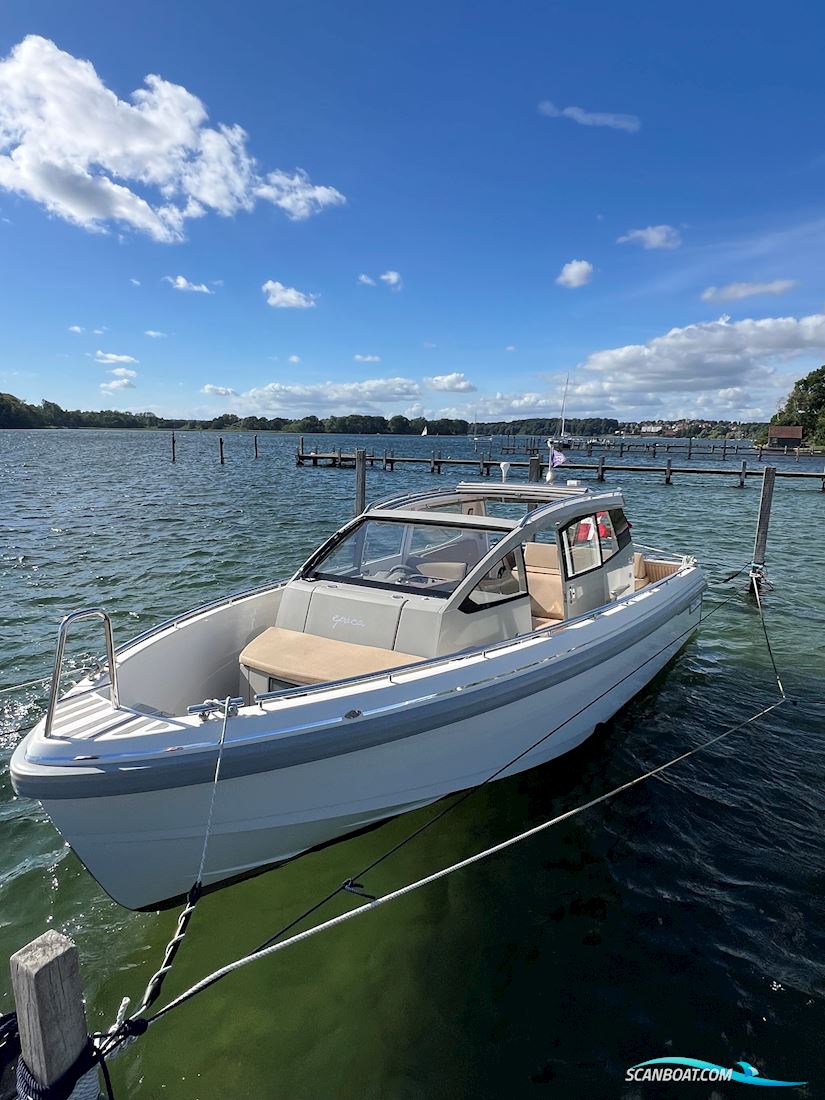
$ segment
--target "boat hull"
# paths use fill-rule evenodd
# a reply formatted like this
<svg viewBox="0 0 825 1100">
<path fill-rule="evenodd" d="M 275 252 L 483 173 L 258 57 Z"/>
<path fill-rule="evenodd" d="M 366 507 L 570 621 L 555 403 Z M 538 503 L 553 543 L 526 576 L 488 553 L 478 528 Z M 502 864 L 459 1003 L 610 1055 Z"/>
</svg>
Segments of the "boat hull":
<svg viewBox="0 0 825 1100">
<path fill-rule="evenodd" d="M 234 879 L 482 782 L 512 760 L 499 779 L 553 760 L 579 745 L 632 698 L 676 655 L 699 623 L 704 583 L 697 568 L 688 569 L 624 603 L 624 619 L 614 609 L 480 653 L 459 657 L 439 668 L 392 675 L 382 687 L 351 684 L 339 691 L 315 692 L 265 708 L 247 708 L 229 722 L 203 882 L 207 888 Z M 103 888 L 119 903 L 131 909 L 155 908 L 187 892 L 199 867 L 212 792 L 220 719 L 207 722 L 212 741 L 208 754 L 169 753 L 135 765 L 84 765 L 50 795 L 43 767 L 20 745 L 11 771 L 18 791 L 39 797 L 59 830 Z"/>
</svg>

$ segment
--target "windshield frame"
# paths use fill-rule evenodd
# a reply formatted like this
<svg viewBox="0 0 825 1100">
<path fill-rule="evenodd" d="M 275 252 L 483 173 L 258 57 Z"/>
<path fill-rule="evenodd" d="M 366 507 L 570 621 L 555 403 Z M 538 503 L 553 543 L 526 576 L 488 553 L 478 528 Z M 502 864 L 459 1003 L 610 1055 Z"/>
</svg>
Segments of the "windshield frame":
<svg viewBox="0 0 825 1100">
<path fill-rule="evenodd" d="M 500 545 L 510 532 L 492 517 L 489 525 L 479 521 L 486 517 L 472 517 L 474 522 L 466 524 L 455 522 L 456 513 L 439 513 L 425 512 L 412 516 L 408 513 L 397 516 L 385 513 L 380 515 L 367 512 L 351 525 L 342 529 L 316 551 L 299 572 L 300 579 L 311 582 L 320 581 L 388 591 L 409 596 L 425 596 L 448 600 Z M 496 543 L 488 546 L 486 552 L 469 568 L 463 577 L 445 587 L 436 584 L 420 587 L 362 576 L 352 577 L 337 573 L 328 573 L 319 568 L 337 549 L 350 540 L 356 540 L 368 523 L 379 524 L 396 524 L 404 528 L 419 526 L 443 529 L 455 529 L 457 539 L 463 531 L 498 536 Z M 443 516 L 448 516 L 453 522 L 441 523 L 437 520 Z"/>
</svg>

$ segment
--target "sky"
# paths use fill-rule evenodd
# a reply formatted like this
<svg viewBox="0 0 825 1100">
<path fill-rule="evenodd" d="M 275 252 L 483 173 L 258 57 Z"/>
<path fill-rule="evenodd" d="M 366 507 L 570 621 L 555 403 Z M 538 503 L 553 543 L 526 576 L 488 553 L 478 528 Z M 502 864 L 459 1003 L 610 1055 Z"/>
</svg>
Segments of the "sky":
<svg viewBox="0 0 825 1100">
<path fill-rule="evenodd" d="M 821 77 L 825 10 L 820 5 L 608 3 L 379 2 L 143 3 L 133 6 L 59 0 L 5 0 L 0 34 L 0 389 L 35 403 L 46 397 L 68 408 L 150 410 L 169 416 L 261 415 L 290 417 L 355 412 L 496 419 L 557 415 L 568 375 L 567 414 L 634 420 L 691 418 L 769 419 L 796 379 L 825 360 L 825 84 Z"/>
</svg>

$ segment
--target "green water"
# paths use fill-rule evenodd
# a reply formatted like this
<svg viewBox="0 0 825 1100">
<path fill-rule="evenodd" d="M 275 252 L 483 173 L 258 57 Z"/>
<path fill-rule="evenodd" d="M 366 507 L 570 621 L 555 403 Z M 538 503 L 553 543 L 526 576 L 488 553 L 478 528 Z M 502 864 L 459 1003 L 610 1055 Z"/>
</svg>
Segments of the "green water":
<svg viewBox="0 0 825 1100">
<path fill-rule="evenodd" d="M 644 1059 L 677 1053 L 729 1065 L 744 1058 L 770 1077 L 812 1081 L 795 1095 L 824 1095 L 820 1038 L 825 1030 L 825 857 L 822 844 L 825 756 L 825 595 L 825 498 L 814 481 L 777 486 L 769 547 L 768 623 L 780 667 L 796 703 L 659 778 L 483 864 L 234 975 L 157 1024 L 112 1066 L 118 1095 L 139 1098 L 336 1098 L 649 1097 L 671 1093 L 623 1083 L 625 1068 Z M 99 604 L 113 611 L 117 641 L 206 599 L 287 575 L 352 510 L 353 472 L 294 468 L 294 439 L 262 435 L 257 463 L 249 436 L 226 437 L 227 465 L 218 466 L 216 436 L 179 434 L 177 465 L 168 461 L 168 437 L 153 432 L 0 432 L 0 687 L 47 672 L 58 618 L 71 608 Z M 370 875 L 366 889 L 379 894 L 578 804 L 748 716 L 775 695 L 757 616 L 743 597 L 714 615 L 677 661 L 596 739 L 554 764 L 487 788 Z M 133 915 L 111 903 L 65 847 L 37 805 L 13 798 L 6 765 L 18 728 L 37 720 L 43 696 L 28 690 L 0 702 L 0 957 L 52 926 L 73 935 L 80 947 L 91 1027 L 109 1026 L 122 996 L 139 997 L 174 926 L 175 914 Z M 255 944 L 432 814 L 429 808 L 203 900 L 165 991 L 169 996 Z M 734 474 L 716 479 L 612 475 L 624 487 L 637 539 L 699 556 L 711 584 L 706 608 L 736 589 L 723 578 L 751 558 L 759 482 L 737 491 Z M 369 498 L 435 484 L 425 467 L 368 472 Z M 398 439 L 397 453 L 472 454 L 469 441 Z M 79 635 L 71 656 L 79 667 L 102 643 L 93 629 Z M 712 1086 L 680 1086 L 680 1097 L 716 1096 Z M 10 1006 L 6 973 L 0 966 L 0 1012 Z"/>
</svg>

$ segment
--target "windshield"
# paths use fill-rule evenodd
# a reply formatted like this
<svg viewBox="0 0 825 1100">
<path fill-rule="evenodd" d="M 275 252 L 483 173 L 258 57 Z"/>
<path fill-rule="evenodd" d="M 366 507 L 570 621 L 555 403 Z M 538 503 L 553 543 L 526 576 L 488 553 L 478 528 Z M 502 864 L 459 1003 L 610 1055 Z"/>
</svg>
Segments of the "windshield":
<svg viewBox="0 0 825 1100">
<path fill-rule="evenodd" d="M 430 595 L 449 596 L 477 563 L 499 542 L 504 532 L 441 526 L 435 523 L 367 519 L 309 569 L 305 575 L 309 579 L 328 579 L 383 588 L 414 590 Z"/>
</svg>

